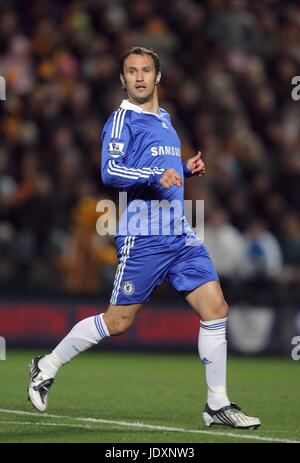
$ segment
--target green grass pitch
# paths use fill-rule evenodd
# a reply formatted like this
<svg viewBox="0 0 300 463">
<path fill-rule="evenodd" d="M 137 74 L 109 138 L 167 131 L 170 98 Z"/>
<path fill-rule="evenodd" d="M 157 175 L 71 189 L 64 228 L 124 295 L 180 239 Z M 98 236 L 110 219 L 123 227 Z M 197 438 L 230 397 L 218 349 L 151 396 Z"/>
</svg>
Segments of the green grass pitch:
<svg viewBox="0 0 300 463">
<path fill-rule="evenodd" d="M 0 442 L 69 442 L 143 443 L 250 442 L 273 442 L 300 441 L 300 407 L 299 402 L 300 380 L 300 362 L 290 359 L 230 357 L 228 364 L 228 387 L 230 398 L 250 414 L 261 417 L 262 426 L 254 431 L 235 430 L 225 427 L 204 428 L 201 417 L 206 395 L 203 367 L 196 355 L 112 353 L 104 353 L 99 350 L 82 354 L 61 370 L 51 390 L 47 415 L 36 412 L 26 398 L 28 375 L 27 365 L 34 354 L 30 351 L 8 350 L 6 361 L 0 361 L 1 392 L 0 397 Z"/>
</svg>

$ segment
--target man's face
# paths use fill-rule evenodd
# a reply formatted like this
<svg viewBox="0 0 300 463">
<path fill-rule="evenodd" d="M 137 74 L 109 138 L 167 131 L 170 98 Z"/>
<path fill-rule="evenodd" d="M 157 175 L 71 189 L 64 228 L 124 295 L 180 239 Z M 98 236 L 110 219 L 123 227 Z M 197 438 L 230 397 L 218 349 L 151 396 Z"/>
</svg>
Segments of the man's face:
<svg viewBox="0 0 300 463">
<path fill-rule="evenodd" d="M 142 55 L 132 54 L 125 59 L 123 71 L 124 77 L 121 74 L 121 80 L 123 84 L 125 83 L 129 99 L 141 102 L 149 101 L 152 97 L 155 89 L 155 83 L 159 81 L 160 77 L 160 72 L 156 77 L 155 69 L 155 65 L 152 57 L 146 54 Z"/>
</svg>

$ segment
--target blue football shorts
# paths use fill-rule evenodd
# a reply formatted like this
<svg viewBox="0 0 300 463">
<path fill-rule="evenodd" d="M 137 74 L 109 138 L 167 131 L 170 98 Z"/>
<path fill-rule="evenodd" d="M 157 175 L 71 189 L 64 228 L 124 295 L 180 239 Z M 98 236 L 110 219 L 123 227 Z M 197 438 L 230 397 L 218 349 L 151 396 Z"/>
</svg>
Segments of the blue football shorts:
<svg viewBox="0 0 300 463">
<path fill-rule="evenodd" d="M 190 291 L 210 281 L 219 280 L 215 267 L 203 243 L 198 240 L 195 246 L 195 239 L 191 244 L 187 238 L 187 234 L 173 236 L 121 236 L 115 237 L 119 262 L 116 272 L 110 304 L 115 305 L 127 305 L 141 303 L 148 301 L 154 289 L 164 282 L 168 283 L 178 292 Z"/>
</svg>

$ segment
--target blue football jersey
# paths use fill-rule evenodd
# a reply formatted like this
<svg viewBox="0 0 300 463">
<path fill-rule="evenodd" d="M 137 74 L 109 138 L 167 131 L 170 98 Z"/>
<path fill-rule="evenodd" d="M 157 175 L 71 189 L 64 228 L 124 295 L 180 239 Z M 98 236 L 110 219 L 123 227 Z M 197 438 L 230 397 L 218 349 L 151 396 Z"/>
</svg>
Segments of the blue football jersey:
<svg viewBox="0 0 300 463">
<path fill-rule="evenodd" d="M 164 110 L 160 108 L 158 114 L 146 112 L 140 107 L 124 99 L 119 108 L 110 115 L 103 129 L 102 140 L 102 161 L 101 170 L 103 183 L 127 193 L 127 202 L 122 214 L 119 225 L 117 235 L 166 235 L 179 234 L 179 228 L 183 234 L 187 225 L 184 217 L 184 176 L 190 176 L 191 173 L 181 159 L 181 144 L 176 132 L 172 125 L 169 114 Z M 159 180 L 164 171 L 171 168 L 175 170 L 182 176 L 182 187 L 172 185 L 169 189 L 160 185 Z"/>
</svg>

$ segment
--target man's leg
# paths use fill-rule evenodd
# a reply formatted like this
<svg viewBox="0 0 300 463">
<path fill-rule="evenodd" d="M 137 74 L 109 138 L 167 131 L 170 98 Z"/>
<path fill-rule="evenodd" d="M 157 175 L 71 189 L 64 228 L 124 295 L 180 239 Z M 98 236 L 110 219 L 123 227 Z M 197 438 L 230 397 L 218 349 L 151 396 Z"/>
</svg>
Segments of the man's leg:
<svg viewBox="0 0 300 463">
<path fill-rule="evenodd" d="M 203 419 L 206 426 L 217 424 L 238 428 L 256 429 L 261 424 L 259 418 L 247 416 L 236 404 L 230 402 L 227 395 L 226 384 L 227 347 L 226 334 L 226 326 L 228 311 L 228 306 L 225 301 L 223 295 L 220 285 L 218 281 L 211 281 L 186 294 L 186 300 L 196 311 L 200 316 L 200 328 L 198 344 L 200 357 L 205 367 L 205 372 L 208 391 L 207 402 L 203 414 Z"/>
<path fill-rule="evenodd" d="M 201 360 L 205 367 L 205 372 L 208 391 L 207 401 L 210 408 L 216 410 L 230 404 L 226 391 L 226 374 L 227 352 L 226 329 L 226 324 L 228 312 L 228 306 L 225 301 L 223 295 L 220 285 L 218 281 L 211 281 L 197 288 L 193 291 L 186 295 L 186 299 L 193 309 L 199 314 L 201 321 L 198 343 L 199 353 Z"/>
<path fill-rule="evenodd" d="M 31 376 L 28 391 L 28 396 L 34 406 L 40 411 L 45 411 L 47 407 L 47 398 L 49 390 L 58 371 L 63 365 L 71 361 L 75 356 L 97 344 L 106 337 L 121 335 L 132 325 L 142 305 L 140 304 L 132 304 L 134 305 L 118 306 L 110 305 L 105 313 L 99 315 L 86 318 L 77 323 L 65 337 L 55 348 L 51 353 L 40 358 L 38 357 L 32 360 L 29 366 Z"/>
</svg>

